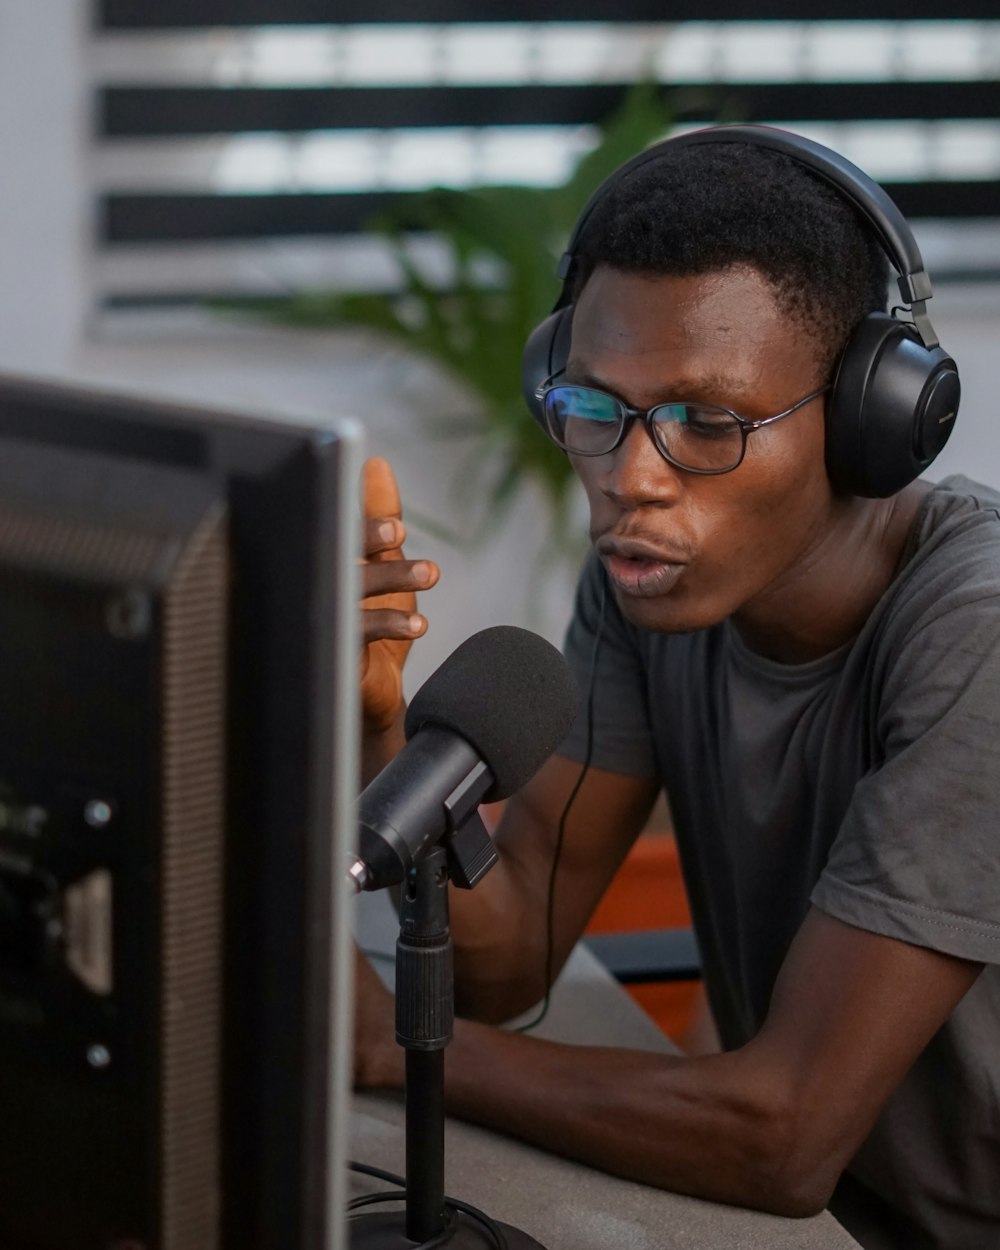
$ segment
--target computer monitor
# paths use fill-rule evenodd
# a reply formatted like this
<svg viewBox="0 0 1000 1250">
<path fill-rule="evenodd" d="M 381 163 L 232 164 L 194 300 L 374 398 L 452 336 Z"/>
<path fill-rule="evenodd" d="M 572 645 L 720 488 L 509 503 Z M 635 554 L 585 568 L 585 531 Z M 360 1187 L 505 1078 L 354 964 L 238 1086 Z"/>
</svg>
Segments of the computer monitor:
<svg viewBox="0 0 1000 1250">
<path fill-rule="evenodd" d="M 301 1250 L 339 1247 L 345 1194 L 343 1133 L 348 1084 L 350 960 L 344 873 L 356 835 L 356 555 L 360 438 L 351 423 L 276 422 L 41 381 L 0 377 L 0 1247 L 10 1250 Z"/>
</svg>

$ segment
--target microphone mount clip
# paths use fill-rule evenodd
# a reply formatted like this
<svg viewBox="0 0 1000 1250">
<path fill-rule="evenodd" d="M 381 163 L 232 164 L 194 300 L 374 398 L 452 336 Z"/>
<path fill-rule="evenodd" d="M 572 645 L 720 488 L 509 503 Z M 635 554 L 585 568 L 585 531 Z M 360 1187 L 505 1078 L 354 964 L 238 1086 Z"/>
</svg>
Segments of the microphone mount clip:
<svg viewBox="0 0 1000 1250">
<path fill-rule="evenodd" d="M 486 764 L 481 762 L 444 800 L 447 830 L 441 844 L 447 855 L 448 873 L 451 880 L 459 888 L 472 889 L 497 862 L 498 854 L 478 810 L 478 805 L 485 788 L 492 783 L 492 777 Z M 484 788 L 483 780 L 489 778 L 488 784 Z"/>
</svg>

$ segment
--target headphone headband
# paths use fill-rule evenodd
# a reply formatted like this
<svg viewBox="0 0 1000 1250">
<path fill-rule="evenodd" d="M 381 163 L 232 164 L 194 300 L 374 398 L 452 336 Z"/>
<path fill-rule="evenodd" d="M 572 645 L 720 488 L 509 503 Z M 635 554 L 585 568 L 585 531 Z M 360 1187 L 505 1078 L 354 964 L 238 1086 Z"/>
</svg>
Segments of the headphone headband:
<svg viewBox="0 0 1000 1250">
<path fill-rule="evenodd" d="M 656 143 L 637 154 L 604 180 L 586 202 L 556 272 L 564 283 L 571 271 L 578 244 L 592 216 L 610 186 L 651 161 L 659 160 L 668 149 L 712 143 L 747 143 L 777 151 L 801 163 L 844 195 L 865 218 L 897 273 L 900 296 L 911 309 L 914 324 L 925 347 L 934 348 L 940 342 L 928 318 L 925 305 L 934 293 L 917 242 L 897 205 L 880 185 L 841 155 L 805 137 L 773 127 L 754 125 L 725 125 L 687 132 Z M 569 296 L 564 286 L 557 308 L 568 302 Z"/>
</svg>

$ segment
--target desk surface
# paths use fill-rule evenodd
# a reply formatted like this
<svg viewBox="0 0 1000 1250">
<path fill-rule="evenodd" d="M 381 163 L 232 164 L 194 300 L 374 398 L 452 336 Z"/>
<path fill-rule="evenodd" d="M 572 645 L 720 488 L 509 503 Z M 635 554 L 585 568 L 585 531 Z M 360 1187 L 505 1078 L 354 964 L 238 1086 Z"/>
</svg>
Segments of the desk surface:
<svg viewBox="0 0 1000 1250">
<path fill-rule="evenodd" d="M 532 1235 L 549 1250 L 858 1250 L 858 1244 L 826 1213 L 808 1220 L 791 1220 L 678 1195 L 612 1177 L 469 1124 L 449 1119 L 446 1126 L 445 1164 L 447 1192 Z M 554 990 L 549 1015 L 535 1035 L 581 1043 L 669 1051 L 671 1044 L 588 952 L 578 947 Z M 403 1109 L 400 1097 L 365 1094 L 356 1096 L 350 1134 L 351 1158 L 399 1173 L 404 1171 Z M 358 937 L 366 950 L 392 951 L 397 931 L 392 911 L 384 894 L 359 898 Z M 360 1178 L 352 1183 L 355 1193 L 386 1186 Z M 392 970 L 378 960 L 383 975 Z"/>
</svg>

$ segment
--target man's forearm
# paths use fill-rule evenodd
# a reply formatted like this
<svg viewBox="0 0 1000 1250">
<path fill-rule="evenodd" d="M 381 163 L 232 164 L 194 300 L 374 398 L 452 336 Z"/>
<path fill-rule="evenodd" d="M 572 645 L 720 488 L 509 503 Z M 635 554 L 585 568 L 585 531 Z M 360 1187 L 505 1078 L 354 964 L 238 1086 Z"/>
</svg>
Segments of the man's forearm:
<svg viewBox="0 0 1000 1250">
<path fill-rule="evenodd" d="M 547 977 L 555 977 L 582 933 L 599 900 L 647 818 L 656 794 L 656 784 L 646 779 L 620 776 L 592 768 L 566 821 L 570 800 L 580 782 L 580 766 L 574 761 L 554 755 L 524 789 L 509 800 L 494 838 L 501 861 L 472 891 L 452 891 L 452 936 L 455 944 L 456 1000 L 461 1014 L 493 1024 L 508 1020 L 539 1003 L 547 988 Z M 551 880 L 558 859 L 558 875 Z"/>
<path fill-rule="evenodd" d="M 451 930 L 454 943 L 456 1009 L 463 1017 L 492 1024 L 501 1024 L 526 1011 L 542 999 L 546 986 L 546 958 L 545 899 L 536 882 L 529 881 L 501 851 L 500 861 L 473 891 L 451 890 Z M 556 973 L 561 965 L 561 957 L 555 966 Z"/>
<path fill-rule="evenodd" d="M 740 1052 L 689 1059 L 656 1053 L 558 1044 L 459 1019 L 446 1058 L 446 1105 L 450 1113 L 622 1177 L 670 1190 L 789 1216 L 810 1216 L 825 1207 L 840 1169 L 832 1170 L 827 1159 L 813 1168 L 806 1161 L 810 1151 L 797 1148 L 795 1117 L 779 1109 L 780 1101 Z M 402 1059 L 390 1059 L 387 1083 L 397 1083 L 402 1071 Z"/>
<path fill-rule="evenodd" d="M 814 1175 L 795 1145 L 794 1117 L 778 1109 L 780 1102 L 739 1052 L 690 1059 L 633 1050 L 570 1046 L 505 1032 L 467 1021 L 457 1021 L 454 1040 L 446 1056 L 446 1101 L 450 1112 L 615 1174 L 662 1188 L 792 1216 L 811 1215 L 825 1207 L 837 1175 Z"/>
</svg>

